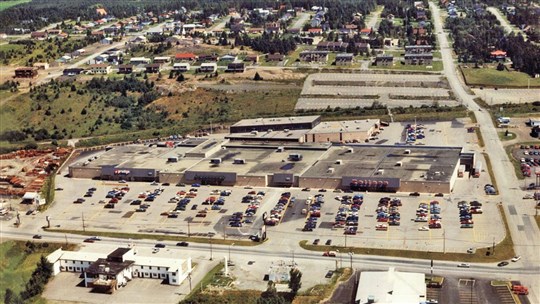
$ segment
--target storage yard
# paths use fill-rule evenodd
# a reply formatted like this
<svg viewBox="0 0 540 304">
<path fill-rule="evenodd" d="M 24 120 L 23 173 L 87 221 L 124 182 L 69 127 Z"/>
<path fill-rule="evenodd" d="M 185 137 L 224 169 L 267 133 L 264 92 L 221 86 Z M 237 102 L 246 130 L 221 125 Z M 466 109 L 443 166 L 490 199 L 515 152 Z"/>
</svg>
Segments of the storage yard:
<svg viewBox="0 0 540 304">
<path fill-rule="evenodd" d="M 356 107 L 369 107 L 376 101 L 389 107 L 400 107 L 432 105 L 435 100 L 441 105 L 455 106 L 459 104 L 449 92 L 449 87 L 447 81 L 439 75 L 415 75 L 415 80 L 411 81 L 409 75 L 391 74 L 355 74 L 320 73 L 309 75 L 305 82 L 301 95 L 296 105 L 295 110 L 322 109 L 339 107 L 343 108 Z"/>
</svg>

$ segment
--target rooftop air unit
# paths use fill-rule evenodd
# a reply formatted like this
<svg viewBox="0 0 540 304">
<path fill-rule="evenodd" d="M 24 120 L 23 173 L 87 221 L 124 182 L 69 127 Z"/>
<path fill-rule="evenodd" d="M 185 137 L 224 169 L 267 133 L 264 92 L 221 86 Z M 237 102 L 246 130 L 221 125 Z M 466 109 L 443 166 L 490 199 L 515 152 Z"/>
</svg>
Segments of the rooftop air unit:
<svg viewBox="0 0 540 304">
<path fill-rule="evenodd" d="M 279 146 L 279 148 L 278 146 L 276 152 L 284 152 L 285 148 L 283 146 Z"/>
<path fill-rule="evenodd" d="M 403 163 L 400 161 L 396 162 L 396 165 L 394 166 L 402 167 Z"/>
<path fill-rule="evenodd" d="M 352 148 L 347 148 L 347 152 L 349 153 L 353 153 L 354 151 L 354 149 Z"/>
<path fill-rule="evenodd" d="M 246 160 L 245 159 L 241 159 L 238 158 L 234 159 L 233 163 L 236 164 L 246 164 Z"/>
<path fill-rule="evenodd" d="M 412 150 L 408 149 L 404 151 L 404 154 L 411 154 L 411 151 Z"/>
<path fill-rule="evenodd" d="M 334 173 L 335 170 L 336 169 L 331 167 L 327 169 L 327 173 L 331 173 L 330 174 Z"/>
<path fill-rule="evenodd" d="M 340 165 L 344 162 L 341 160 L 336 160 L 335 164 Z"/>
</svg>

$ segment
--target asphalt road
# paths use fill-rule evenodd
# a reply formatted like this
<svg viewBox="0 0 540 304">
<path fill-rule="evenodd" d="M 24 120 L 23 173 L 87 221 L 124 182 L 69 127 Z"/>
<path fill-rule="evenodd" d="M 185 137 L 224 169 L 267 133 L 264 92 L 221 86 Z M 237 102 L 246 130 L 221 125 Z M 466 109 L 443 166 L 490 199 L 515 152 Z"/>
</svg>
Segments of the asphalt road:
<svg viewBox="0 0 540 304">
<path fill-rule="evenodd" d="M 521 256 L 525 267 L 533 267 L 540 264 L 540 233 L 536 225 L 525 225 L 531 221 L 534 222 L 532 204 L 520 199 L 525 194 L 520 188 L 520 184 L 515 175 L 513 166 L 508 157 L 499 139 L 497 131 L 488 112 L 477 105 L 473 99 L 475 95 L 470 95 L 465 91 L 464 86 L 459 80 L 452 55 L 452 50 L 443 31 L 439 7 L 430 1 L 430 7 L 433 15 L 435 30 L 437 34 L 444 66 L 444 72 L 457 98 L 463 102 L 470 110 L 474 111 L 485 142 L 485 149 L 490 157 L 493 171 L 497 181 L 500 200 L 506 211 L 509 204 L 514 204 L 517 212 L 513 214 L 506 212 L 507 217 L 516 253 Z M 540 273 L 537 272 L 535 276 L 522 280 L 524 284 L 531 287 L 529 296 L 532 303 L 540 303 L 539 291 L 540 283 Z"/>
<path fill-rule="evenodd" d="M 504 29 L 507 35 L 508 34 L 512 32 L 513 32 L 517 35 L 520 31 L 516 29 L 510 24 L 506 18 L 502 16 L 500 11 L 497 8 L 493 7 L 488 7 L 487 10 L 495 16 L 501 24 L 501 25 Z M 523 36 L 526 41 L 527 39 L 526 34 L 522 33 Z"/>
<path fill-rule="evenodd" d="M 309 20 L 310 14 L 308 13 L 300 13 L 298 19 L 296 20 L 295 21 L 293 25 L 288 28 L 292 29 L 302 29 L 305 23 Z"/>
</svg>

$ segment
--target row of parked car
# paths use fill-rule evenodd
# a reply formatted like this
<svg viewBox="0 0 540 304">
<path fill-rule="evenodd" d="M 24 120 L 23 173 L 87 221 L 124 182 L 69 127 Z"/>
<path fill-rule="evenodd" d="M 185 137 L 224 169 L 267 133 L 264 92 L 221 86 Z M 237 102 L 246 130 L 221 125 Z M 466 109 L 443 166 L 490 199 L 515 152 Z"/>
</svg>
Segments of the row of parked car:
<svg viewBox="0 0 540 304">
<path fill-rule="evenodd" d="M 332 228 L 344 228 L 344 234 L 349 235 L 356 235 L 358 229 L 359 215 L 359 211 L 364 201 L 363 199 L 363 195 L 357 194 L 353 196 L 346 195 L 342 197 L 336 197 L 341 203 L 339 207 L 338 206 L 338 211 L 335 217 L 335 221 Z"/>
<path fill-rule="evenodd" d="M 380 198 L 376 211 L 376 218 L 378 223 L 375 227 L 377 231 L 387 231 L 388 226 L 400 226 L 400 215 L 399 208 L 402 204 L 401 199 L 386 197 Z"/>
<path fill-rule="evenodd" d="M 274 226 L 280 223 L 281 219 L 284 214 L 285 211 L 288 206 L 289 202 L 293 201 L 294 203 L 294 198 L 291 198 L 291 193 L 289 192 L 286 192 L 282 193 L 280 198 L 274 207 L 270 212 L 270 214 L 265 220 L 265 224 L 270 226 Z"/>
<path fill-rule="evenodd" d="M 469 203 L 465 201 L 461 201 L 458 203 L 460 224 L 461 224 L 460 228 L 474 228 L 473 214 L 482 214 L 483 212 L 481 208 L 483 204 L 477 201 L 473 201 Z"/>
<path fill-rule="evenodd" d="M 406 142 L 409 143 L 415 142 L 417 139 L 421 139 L 425 138 L 424 131 L 424 126 L 419 124 L 420 125 L 408 124 L 405 129 L 406 133 Z"/>
<path fill-rule="evenodd" d="M 318 218 L 320 218 L 322 205 L 325 201 L 323 194 L 316 194 L 314 198 L 309 197 L 305 203 L 309 205 L 309 209 L 303 209 L 302 213 L 307 215 L 305 223 L 301 231 L 313 231 L 316 227 Z"/>
</svg>

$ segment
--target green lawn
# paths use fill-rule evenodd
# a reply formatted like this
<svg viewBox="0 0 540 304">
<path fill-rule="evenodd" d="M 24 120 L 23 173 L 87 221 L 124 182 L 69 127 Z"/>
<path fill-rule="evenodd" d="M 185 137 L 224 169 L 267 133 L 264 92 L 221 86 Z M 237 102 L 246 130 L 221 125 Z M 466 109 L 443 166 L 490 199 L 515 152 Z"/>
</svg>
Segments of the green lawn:
<svg viewBox="0 0 540 304">
<path fill-rule="evenodd" d="M 24 241 L 7 241 L 0 244 L 0 299 L 4 299 L 5 290 L 8 288 L 12 289 L 16 294 L 23 290 L 26 283 L 30 277 L 40 259 L 41 255 L 47 255 L 63 245 L 55 243 L 47 244 L 47 247 L 38 248 L 32 253 L 28 254 L 25 252 L 26 246 Z"/>
<path fill-rule="evenodd" d="M 467 85 L 495 87 L 516 87 L 527 88 L 530 80 L 530 87 L 540 87 L 540 78 L 532 78 L 528 75 L 520 72 L 498 71 L 494 68 L 468 68 L 460 67 L 461 70 L 467 84 Z"/>
<path fill-rule="evenodd" d="M 502 132 L 498 132 L 500 140 L 502 141 L 506 141 L 516 139 L 516 134 L 512 132 L 509 132 L 508 136 L 505 135 L 506 132 L 504 131 Z"/>
<path fill-rule="evenodd" d="M 33 0 L 10 0 L 6 1 L 0 1 L 0 11 L 2 11 L 16 5 L 24 3 L 30 2 Z"/>
</svg>

